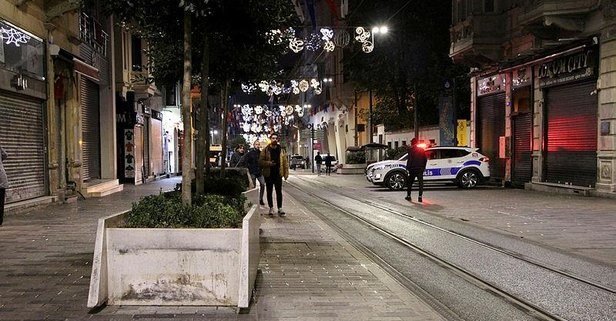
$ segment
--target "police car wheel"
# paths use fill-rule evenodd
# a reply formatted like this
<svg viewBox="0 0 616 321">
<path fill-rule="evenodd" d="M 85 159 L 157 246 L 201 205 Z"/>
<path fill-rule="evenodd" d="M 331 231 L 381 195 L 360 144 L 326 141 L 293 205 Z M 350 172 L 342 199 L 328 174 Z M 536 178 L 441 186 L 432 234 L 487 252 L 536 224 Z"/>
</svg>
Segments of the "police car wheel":
<svg viewBox="0 0 616 321">
<path fill-rule="evenodd" d="M 406 177 L 403 173 L 399 172 L 395 172 L 390 175 L 389 176 L 386 180 L 386 184 L 389 189 L 392 190 L 396 191 L 404 189 L 406 182 Z"/>
<path fill-rule="evenodd" d="M 476 171 L 472 170 L 466 170 L 462 172 L 461 172 L 459 176 L 458 177 L 458 183 L 461 188 L 463 188 L 467 189 L 476 187 L 480 179 L 479 175 Z"/>
</svg>

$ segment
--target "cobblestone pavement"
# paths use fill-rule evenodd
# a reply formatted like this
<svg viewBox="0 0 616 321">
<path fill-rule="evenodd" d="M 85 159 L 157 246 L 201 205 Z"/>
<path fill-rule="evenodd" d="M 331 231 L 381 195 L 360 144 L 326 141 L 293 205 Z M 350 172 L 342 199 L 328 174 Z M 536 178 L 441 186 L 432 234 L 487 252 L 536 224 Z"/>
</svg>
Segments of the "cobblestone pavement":
<svg viewBox="0 0 616 321">
<path fill-rule="evenodd" d="M 181 178 L 171 178 L 139 186 L 125 185 L 125 191 L 102 198 L 82 200 L 76 203 L 51 205 L 20 214 L 7 215 L 0 231 L 0 320 L 153 320 L 170 319 L 193 320 L 442 320 L 428 306 L 406 291 L 374 263 L 357 251 L 314 215 L 310 213 L 296 200 L 285 194 L 285 208 L 288 214 L 285 218 L 264 216 L 262 246 L 261 271 L 252 308 L 245 314 L 237 314 L 232 308 L 198 307 L 138 307 L 118 306 L 106 307 L 98 311 L 89 311 L 86 307 L 97 220 L 102 217 L 130 209 L 131 203 L 144 196 L 172 189 Z M 259 209 L 262 215 L 266 213 L 266 209 Z"/>
</svg>

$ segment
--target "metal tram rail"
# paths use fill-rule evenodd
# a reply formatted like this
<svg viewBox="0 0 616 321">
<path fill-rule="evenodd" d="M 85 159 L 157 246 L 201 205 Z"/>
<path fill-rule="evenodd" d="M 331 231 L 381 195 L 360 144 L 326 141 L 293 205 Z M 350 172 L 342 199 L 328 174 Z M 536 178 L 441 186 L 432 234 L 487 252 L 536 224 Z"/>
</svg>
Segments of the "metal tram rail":
<svg viewBox="0 0 616 321">
<path fill-rule="evenodd" d="M 425 257 L 440 266 L 447 269 L 472 284 L 501 298 L 539 320 L 566 320 L 537 305 L 494 284 L 485 280 L 464 268 L 442 258 L 387 229 L 356 214 L 326 199 L 295 184 L 291 184 L 296 189 L 319 200 L 334 209 L 351 217 L 388 238 Z M 556 274 L 574 281 L 582 283 L 612 294 L 616 294 L 616 290 L 610 287 L 547 265 L 543 263 L 510 251 L 450 230 L 445 229 L 407 214 L 378 203 L 368 200 L 356 199 L 327 186 L 319 185 L 318 189 L 325 189 L 329 192 L 352 198 L 365 205 L 403 218 L 408 220 L 448 234 L 465 241 L 474 243 L 489 250 L 497 252 Z M 357 241 L 352 243 L 361 247 L 362 251 L 377 259 L 381 264 L 385 264 L 388 271 L 396 278 L 404 284 L 415 283 L 403 274 L 387 263 L 385 259 L 372 251 L 364 245 L 359 245 Z M 347 239 L 353 237 L 337 226 L 328 218 L 322 215 L 317 214 L 323 219 L 329 222 L 328 224 L 344 234 Z M 300 180 L 312 185 L 318 185 L 301 177 Z M 408 290 L 418 290 L 415 286 Z M 427 293 L 421 293 L 424 298 Z"/>
</svg>

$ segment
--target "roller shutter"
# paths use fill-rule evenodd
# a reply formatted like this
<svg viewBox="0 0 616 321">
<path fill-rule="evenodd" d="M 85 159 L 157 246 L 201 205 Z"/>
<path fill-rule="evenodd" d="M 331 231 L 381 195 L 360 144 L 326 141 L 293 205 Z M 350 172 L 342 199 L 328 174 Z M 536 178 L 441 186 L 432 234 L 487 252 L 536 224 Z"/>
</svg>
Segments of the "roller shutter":
<svg viewBox="0 0 616 321">
<path fill-rule="evenodd" d="M 503 179 L 505 169 L 504 164 L 504 160 L 499 158 L 499 137 L 505 135 L 505 93 L 500 93 L 493 95 L 479 97 L 478 103 L 477 137 L 478 147 L 480 148 L 479 152 L 489 157 L 491 162 L 489 162 L 491 178 Z"/>
<path fill-rule="evenodd" d="M 151 172 L 153 172 L 155 176 L 164 173 L 163 166 L 163 150 L 162 127 L 162 123 L 159 119 L 151 118 L 151 140 L 150 144 L 151 148 L 151 163 L 152 165 Z"/>
<path fill-rule="evenodd" d="M 25 96 L 0 91 L 0 143 L 9 155 L 8 159 L 4 161 L 4 165 L 9 183 L 6 195 L 6 202 L 11 203 L 39 197 L 46 195 L 45 154 L 44 121 L 42 101 Z"/>
<path fill-rule="evenodd" d="M 513 143 L 512 172 L 512 182 L 516 185 L 522 185 L 527 182 L 530 182 L 532 175 L 532 148 L 531 143 L 532 113 L 522 113 L 512 118 L 514 139 Z"/>
<path fill-rule="evenodd" d="M 546 146 L 547 150 L 545 163 L 546 171 L 545 178 L 547 182 L 584 186 L 594 186 L 596 182 L 597 170 L 597 95 L 590 94 L 596 90 L 595 81 L 578 84 L 572 84 L 548 89 L 546 94 L 547 114 L 547 137 Z"/>
<path fill-rule="evenodd" d="M 151 173 L 150 156 L 150 128 L 151 128 L 150 124 L 151 118 L 146 116 L 143 129 L 143 178 L 144 182 L 146 182 Z"/>
<path fill-rule="evenodd" d="M 82 177 L 84 181 L 95 179 L 101 178 L 100 159 L 100 114 L 99 91 L 98 85 L 84 77 L 81 77 L 80 86 L 80 96 L 82 128 Z"/>
</svg>

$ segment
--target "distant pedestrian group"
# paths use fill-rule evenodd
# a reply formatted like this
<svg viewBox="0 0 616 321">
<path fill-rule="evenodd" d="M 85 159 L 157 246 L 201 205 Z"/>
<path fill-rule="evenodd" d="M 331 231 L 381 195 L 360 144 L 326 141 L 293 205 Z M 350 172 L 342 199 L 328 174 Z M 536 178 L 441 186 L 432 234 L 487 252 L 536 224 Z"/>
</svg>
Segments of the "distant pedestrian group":
<svg viewBox="0 0 616 321">
<path fill-rule="evenodd" d="M 314 159 L 315 161 L 315 165 L 318 177 L 319 176 L 321 175 L 321 169 L 323 164 L 325 164 L 325 174 L 330 177 L 333 167 L 333 165 L 334 157 L 330 155 L 329 151 L 325 157 L 321 156 L 320 152 L 317 152 L 317 154 Z"/>
</svg>

